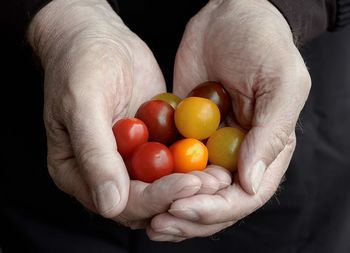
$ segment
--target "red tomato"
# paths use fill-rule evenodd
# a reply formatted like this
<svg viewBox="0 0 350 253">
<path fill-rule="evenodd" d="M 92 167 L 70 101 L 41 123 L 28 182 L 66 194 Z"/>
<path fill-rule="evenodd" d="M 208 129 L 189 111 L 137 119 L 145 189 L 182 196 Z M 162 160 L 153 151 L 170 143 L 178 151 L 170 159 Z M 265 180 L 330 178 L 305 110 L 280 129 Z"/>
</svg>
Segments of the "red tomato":
<svg viewBox="0 0 350 253">
<path fill-rule="evenodd" d="M 131 164 L 131 173 L 134 177 L 134 179 L 149 183 L 151 183 L 156 180 L 164 176 L 171 174 L 173 171 L 174 166 L 173 159 L 172 155 L 169 149 L 164 145 L 160 143 L 156 142 L 147 142 L 138 147 L 132 157 Z"/>
<path fill-rule="evenodd" d="M 169 104 L 163 101 L 159 100 L 153 100 L 146 102 L 140 106 L 136 114 L 136 118 L 140 119 L 146 124 L 149 131 L 149 140 L 162 143 L 166 145 L 171 144 L 177 140 L 179 134 L 175 125 L 174 118 L 174 108 Z"/>
<path fill-rule="evenodd" d="M 114 124 L 113 128 L 113 132 L 116 139 L 118 151 L 124 159 L 130 157 L 137 147 L 146 142 L 147 142 L 149 134 L 147 127 L 140 119 L 134 118 L 126 118 L 118 121 Z"/>
</svg>

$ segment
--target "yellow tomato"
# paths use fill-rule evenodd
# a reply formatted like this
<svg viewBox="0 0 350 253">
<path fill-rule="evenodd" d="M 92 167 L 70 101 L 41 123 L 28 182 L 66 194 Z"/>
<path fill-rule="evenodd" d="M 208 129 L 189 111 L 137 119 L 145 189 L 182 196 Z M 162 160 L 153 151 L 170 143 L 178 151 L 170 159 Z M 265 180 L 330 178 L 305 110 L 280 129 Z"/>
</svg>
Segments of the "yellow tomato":
<svg viewBox="0 0 350 253">
<path fill-rule="evenodd" d="M 175 123 L 177 128 L 182 135 L 188 138 L 194 138 L 200 140 L 206 139 L 212 134 L 213 134 L 218 127 L 220 122 L 220 112 L 216 104 L 210 100 L 205 98 L 195 97 L 188 97 L 183 100 L 179 103 L 175 112 Z"/>
<path fill-rule="evenodd" d="M 231 171 L 235 171 L 237 168 L 237 160 L 240 147 L 245 135 L 242 131 L 237 128 L 229 127 L 225 127 L 219 129 L 213 134 L 209 138 L 206 145 L 208 149 L 209 155 L 209 159 L 210 163 L 221 166 Z"/>
</svg>

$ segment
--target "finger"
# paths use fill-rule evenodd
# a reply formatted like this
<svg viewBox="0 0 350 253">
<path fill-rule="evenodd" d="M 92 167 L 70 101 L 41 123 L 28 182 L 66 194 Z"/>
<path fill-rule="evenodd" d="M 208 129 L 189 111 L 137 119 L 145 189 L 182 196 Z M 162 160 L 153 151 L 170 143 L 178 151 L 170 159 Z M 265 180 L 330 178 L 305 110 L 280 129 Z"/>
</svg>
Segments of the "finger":
<svg viewBox="0 0 350 253">
<path fill-rule="evenodd" d="M 272 74 L 266 78 L 262 77 L 257 86 L 255 96 L 254 114 L 252 120 L 252 127 L 242 143 L 238 160 L 238 169 L 240 181 L 244 190 L 251 194 L 256 194 L 267 166 L 276 159 L 278 155 L 284 148 L 288 142 L 290 136 L 294 131 L 297 120 L 307 98 L 311 83 L 310 78 L 303 63 L 298 62 L 293 66 L 288 65 L 289 69 L 281 69 L 277 75 Z"/>
<path fill-rule="evenodd" d="M 88 186 L 79 173 L 77 164 L 76 164 L 68 135 L 64 127 L 52 119 L 45 117 L 45 122 L 47 139 L 48 153 L 47 158 L 48 164 L 48 170 L 50 175 L 57 187 L 66 193 L 74 197 L 84 205 L 84 206 L 92 211 L 96 211 L 90 195 Z"/>
<path fill-rule="evenodd" d="M 171 204 L 178 199 L 189 197 L 197 193 L 201 187 L 201 182 L 198 177 L 190 174 L 182 174 L 176 173 L 161 178 L 150 184 L 135 180 L 131 180 L 129 199 L 126 207 L 121 216 L 115 218 L 116 221 L 123 220 L 138 220 L 147 219 L 159 213 L 166 212 Z"/>
<path fill-rule="evenodd" d="M 51 177 L 58 188 L 64 192 L 76 198 L 83 206 L 91 211 L 96 212 L 95 206 L 92 200 L 90 195 L 90 191 L 88 186 L 80 174 L 79 169 L 73 158 L 65 161 L 55 162 L 54 164 L 58 164 L 54 167 L 52 164 L 54 163 L 48 163 L 48 170 Z"/>
<path fill-rule="evenodd" d="M 193 171 L 189 173 L 189 174 L 197 176 L 200 179 L 201 183 L 201 187 L 199 191 L 195 194 L 212 194 L 216 193 L 219 189 L 220 185 L 219 181 L 213 176 L 209 174 L 202 171 Z"/>
<path fill-rule="evenodd" d="M 170 207 L 169 212 L 176 217 L 204 224 L 212 224 L 238 220 L 253 212 L 267 202 L 275 192 L 278 187 L 291 159 L 295 146 L 295 142 L 287 144 L 285 148 L 271 164 L 264 175 L 262 182 L 257 194 L 251 195 L 245 192 L 237 181 L 231 186 L 220 191 L 214 195 L 196 195 L 192 197 L 175 201 Z"/>
<path fill-rule="evenodd" d="M 234 222 L 232 221 L 209 225 L 205 225 L 190 221 L 178 218 L 167 213 L 163 213 L 158 215 L 153 218 L 147 230 L 151 230 L 159 234 L 164 234 L 164 235 L 180 237 L 185 238 L 202 237 L 206 237 L 214 234 L 228 227 L 233 225 Z"/>
<path fill-rule="evenodd" d="M 114 217 L 123 211 L 127 202 L 129 187 L 129 177 L 123 161 L 117 150 L 116 144 L 112 130 L 112 117 L 104 98 L 96 92 L 93 97 L 91 94 L 81 94 L 81 96 L 73 98 L 73 110 L 67 114 L 69 115 L 65 121 L 69 133 L 72 146 L 82 176 L 89 187 L 93 201 L 98 212 L 106 218 Z"/>
<path fill-rule="evenodd" d="M 232 177 L 231 172 L 230 172 L 224 168 L 216 165 L 208 165 L 204 172 L 211 175 L 216 178 L 219 183 L 219 190 L 225 188 L 231 184 L 232 182 Z"/>
<path fill-rule="evenodd" d="M 172 242 L 180 242 L 186 239 L 186 238 L 176 236 L 172 235 L 162 234 L 164 233 L 158 233 L 153 230 L 150 228 L 149 227 L 146 231 L 147 234 L 150 240 L 155 241 Z"/>
</svg>

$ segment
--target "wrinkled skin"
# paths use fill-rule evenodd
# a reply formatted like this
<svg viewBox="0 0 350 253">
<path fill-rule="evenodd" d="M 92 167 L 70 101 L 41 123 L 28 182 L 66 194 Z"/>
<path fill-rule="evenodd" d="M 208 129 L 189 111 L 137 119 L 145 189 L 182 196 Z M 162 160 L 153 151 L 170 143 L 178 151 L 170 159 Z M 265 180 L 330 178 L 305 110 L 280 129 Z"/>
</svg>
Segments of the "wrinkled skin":
<svg viewBox="0 0 350 253">
<path fill-rule="evenodd" d="M 165 91 L 163 76 L 152 54 L 146 45 L 126 27 L 105 1 L 91 0 L 54 0 L 37 14 L 29 28 L 28 37 L 45 70 L 45 85 L 44 118 L 48 141 L 48 164 L 50 175 L 59 188 L 73 196 L 89 209 L 132 228 L 146 228 L 150 239 L 160 241 L 180 241 L 188 238 L 211 235 L 231 225 L 263 205 L 275 192 L 287 168 L 295 146 L 294 128 L 299 114 L 307 98 L 311 82 L 305 65 L 294 43 L 290 28 L 281 14 L 266 0 L 210 1 L 188 24 L 177 54 L 174 73 L 174 91 L 183 97 L 197 84 L 209 80 L 221 82 L 230 94 L 238 123 L 249 131 L 238 158 L 238 175 L 231 186 L 231 176 L 221 168 L 212 165 L 204 172 L 194 172 L 186 175 L 174 174 L 149 184 L 129 180 L 125 166 L 117 150 L 111 129 L 114 122 L 123 117 L 133 115 L 140 104 L 157 94 Z M 233 118 L 226 118 L 226 124 L 233 125 Z"/>
<path fill-rule="evenodd" d="M 32 21 L 28 31 L 28 39 L 39 58 L 45 71 L 44 96 L 44 118 L 47 135 L 49 173 L 56 184 L 61 190 L 73 196 L 87 208 L 102 215 L 132 228 L 145 228 L 149 223 L 149 219 L 156 214 L 165 213 L 175 200 L 201 193 L 212 194 L 230 184 L 231 179 L 228 173 L 219 169 L 208 169 L 207 172 L 188 174 L 174 174 L 163 178 L 150 185 L 139 181 L 130 181 L 125 165 L 117 149 L 111 126 L 119 119 L 134 115 L 139 105 L 159 93 L 165 92 L 164 78 L 153 55 L 145 43 L 129 30 L 111 8 L 106 1 L 92 0 L 54 0 L 40 11 Z"/>
<path fill-rule="evenodd" d="M 210 2 L 196 15 L 188 23 L 176 56 L 174 79 L 174 93 L 183 97 L 197 84 L 209 80 L 221 82 L 230 94 L 237 123 L 249 131 L 242 145 L 238 160 L 238 175 L 232 185 L 212 195 L 197 195 L 175 201 L 170 208 L 169 213 L 159 215 L 153 218 L 151 225 L 147 230 L 149 238 L 161 241 L 179 241 L 189 238 L 207 236 L 215 233 L 231 225 L 265 204 L 275 192 L 290 162 L 296 142 L 294 129 L 301 110 L 307 98 L 311 84 L 310 78 L 302 58 L 293 42 L 293 36 L 287 23 L 279 11 L 266 0 L 216 0 Z M 236 124 L 232 118 L 226 118 L 226 124 L 231 125 Z"/>
</svg>

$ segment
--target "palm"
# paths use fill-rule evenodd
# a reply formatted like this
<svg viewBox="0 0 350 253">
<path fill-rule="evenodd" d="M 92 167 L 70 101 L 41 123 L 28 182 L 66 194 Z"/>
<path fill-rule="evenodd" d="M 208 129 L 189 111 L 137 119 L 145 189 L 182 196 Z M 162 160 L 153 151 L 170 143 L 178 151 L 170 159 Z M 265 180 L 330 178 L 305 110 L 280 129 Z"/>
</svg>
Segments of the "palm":
<svg viewBox="0 0 350 253">
<path fill-rule="evenodd" d="M 255 100 L 260 94 L 265 93 L 274 88 L 271 84 L 274 78 L 279 77 L 281 73 L 281 63 L 286 57 L 292 59 L 289 64 L 302 60 L 297 57 L 298 53 L 291 40 L 282 41 L 277 33 L 284 32 L 289 40 L 291 36 L 287 22 L 282 23 L 279 30 L 273 30 L 267 24 L 275 19 L 277 24 L 282 22 L 277 22 L 281 15 L 277 12 L 275 13 L 269 9 L 259 9 L 255 12 L 248 15 L 246 9 L 250 7 L 237 2 L 234 13 L 227 11 L 228 5 L 216 9 L 214 14 L 208 15 L 209 7 L 205 8 L 193 18 L 187 27 L 176 57 L 174 85 L 174 92 L 184 96 L 195 86 L 200 83 L 209 80 L 220 81 L 231 95 L 236 118 L 243 127 L 250 128 L 252 123 Z M 264 11 L 270 14 L 269 20 L 259 19 L 259 15 L 263 16 Z M 242 18 L 246 21 L 243 25 Z M 277 38 L 271 40 L 267 38 Z"/>
</svg>

